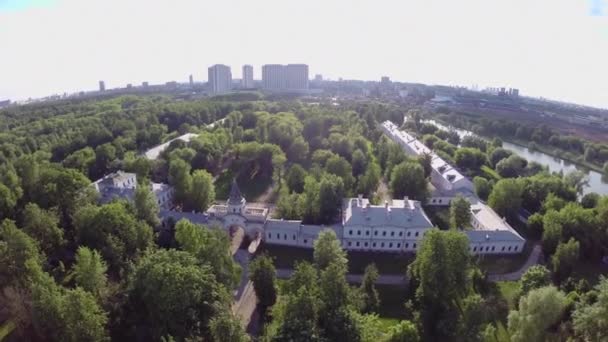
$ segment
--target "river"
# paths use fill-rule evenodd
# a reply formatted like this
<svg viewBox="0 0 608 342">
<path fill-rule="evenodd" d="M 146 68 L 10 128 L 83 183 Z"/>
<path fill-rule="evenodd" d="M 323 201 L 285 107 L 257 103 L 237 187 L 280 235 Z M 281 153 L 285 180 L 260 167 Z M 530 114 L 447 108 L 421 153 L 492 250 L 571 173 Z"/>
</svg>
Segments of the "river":
<svg viewBox="0 0 608 342">
<path fill-rule="evenodd" d="M 508 142 L 503 142 L 503 148 L 510 150 L 529 161 L 534 161 L 548 167 L 551 172 L 558 172 L 562 171 L 565 174 L 576 170 L 584 172 L 587 176 L 588 183 L 583 190 L 583 194 L 594 192 L 603 195 L 608 195 L 608 179 L 601 174 L 564 160 L 538 151 L 533 151 L 526 147 Z M 443 130 L 453 129 L 462 138 L 471 135 L 476 135 L 470 131 L 454 128 L 450 128 L 434 120 L 423 120 L 423 122 L 432 124 Z"/>
</svg>

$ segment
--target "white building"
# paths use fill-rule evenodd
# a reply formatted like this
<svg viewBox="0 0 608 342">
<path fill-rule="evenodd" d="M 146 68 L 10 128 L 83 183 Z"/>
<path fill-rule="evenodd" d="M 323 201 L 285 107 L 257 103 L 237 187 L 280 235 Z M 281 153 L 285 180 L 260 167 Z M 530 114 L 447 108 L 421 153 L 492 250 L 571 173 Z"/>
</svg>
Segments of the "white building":
<svg viewBox="0 0 608 342">
<path fill-rule="evenodd" d="M 210 92 L 214 94 L 219 94 L 229 92 L 232 88 L 232 76 L 230 67 L 225 65 L 217 64 L 208 68 L 208 81 Z"/>
<path fill-rule="evenodd" d="M 120 171 L 109 174 L 91 184 L 100 195 L 99 202 L 102 203 L 108 203 L 116 199 L 125 199 L 129 201 L 133 201 L 135 196 L 135 191 L 137 187 L 137 178 L 135 173 L 131 173 Z M 171 208 L 173 199 L 173 188 L 166 184 L 156 183 L 152 183 L 150 189 L 155 196 L 158 205 L 161 210 L 167 210 Z"/>
<path fill-rule="evenodd" d="M 241 88 L 249 89 L 254 88 L 253 70 L 253 66 L 249 65 L 243 65 L 242 70 Z"/>
<path fill-rule="evenodd" d="M 455 168 L 437 155 L 420 141 L 400 129 L 390 121 L 386 121 L 380 125 L 384 133 L 401 147 L 407 154 L 418 156 L 425 154 L 431 155 L 432 159 L 431 183 L 435 189 L 426 205 L 435 206 L 449 206 L 452 199 L 459 195 L 467 199 L 471 204 L 471 230 L 464 230 L 470 241 L 470 249 L 473 254 L 500 254 L 519 253 L 524 249 L 525 239 L 491 208 L 484 203 L 475 195 L 473 183 Z"/>
<path fill-rule="evenodd" d="M 286 65 L 274 64 L 269 64 L 262 67 L 262 80 L 264 89 L 275 91 L 305 91 L 309 89 L 308 66 L 305 64 L 290 64 Z"/>
</svg>

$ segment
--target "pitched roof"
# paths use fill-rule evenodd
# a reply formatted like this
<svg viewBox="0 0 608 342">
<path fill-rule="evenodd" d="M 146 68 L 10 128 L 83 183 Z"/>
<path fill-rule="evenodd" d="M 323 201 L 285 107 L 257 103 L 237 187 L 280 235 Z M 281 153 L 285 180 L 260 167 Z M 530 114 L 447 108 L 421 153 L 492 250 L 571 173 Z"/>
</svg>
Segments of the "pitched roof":
<svg viewBox="0 0 608 342">
<path fill-rule="evenodd" d="M 236 179 L 234 179 L 232 185 L 229 197 L 228 203 L 237 205 L 242 203 L 244 199 L 237 184 Z"/>
<path fill-rule="evenodd" d="M 390 226 L 404 228 L 432 228 L 433 225 L 420 206 L 420 202 L 409 200 L 393 200 L 392 203 L 387 203 L 383 206 L 370 205 L 367 199 L 360 199 L 354 198 L 349 200 L 344 221 L 344 226 L 367 226 L 371 227 L 378 226 L 383 227 Z"/>
</svg>

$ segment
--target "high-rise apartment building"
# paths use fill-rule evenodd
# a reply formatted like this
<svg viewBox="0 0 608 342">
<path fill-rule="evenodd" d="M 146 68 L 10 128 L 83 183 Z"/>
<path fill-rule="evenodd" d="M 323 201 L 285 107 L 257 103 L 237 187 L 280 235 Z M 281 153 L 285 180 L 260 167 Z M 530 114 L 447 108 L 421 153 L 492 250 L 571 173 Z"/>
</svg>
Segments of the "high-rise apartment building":
<svg viewBox="0 0 608 342">
<path fill-rule="evenodd" d="M 270 64 L 262 66 L 262 79 L 264 88 L 270 90 L 307 90 L 309 87 L 308 72 L 308 66 L 304 64 L 292 64 L 286 65 Z"/>
<path fill-rule="evenodd" d="M 243 65 L 242 70 L 242 75 L 241 84 L 242 88 L 249 89 L 254 88 L 253 73 L 253 66 L 249 65 Z"/>
<path fill-rule="evenodd" d="M 214 94 L 224 93 L 230 91 L 232 88 L 232 79 L 231 70 L 229 66 L 218 64 L 208 67 L 208 82 L 210 91 Z"/>
<path fill-rule="evenodd" d="M 189 74 L 189 85 L 192 87 L 194 85 L 194 81 L 192 73 L 190 76 Z"/>
<path fill-rule="evenodd" d="M 105 89 L 105 82 L 103 81 L 99 81 L 99 91 L 101 92 L 105 91 L 106 87 Z"/>
<path fill-rule="evenodd" d="M 286 85 L 287 89 L 294 90 L 305 90 L 309 88 L 309 84 L 308 65 L 304 64 L 290 64 L 286 66 Z"/>
</svg>

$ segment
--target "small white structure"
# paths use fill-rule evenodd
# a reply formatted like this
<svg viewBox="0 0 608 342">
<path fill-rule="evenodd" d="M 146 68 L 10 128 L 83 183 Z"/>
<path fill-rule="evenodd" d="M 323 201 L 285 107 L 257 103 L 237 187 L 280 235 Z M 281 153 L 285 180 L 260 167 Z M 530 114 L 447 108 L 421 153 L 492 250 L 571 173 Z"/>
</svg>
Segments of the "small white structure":
<svg viewBox="0 0 608 342">
<path fill-rule="evenodd" d="M 126 199 L 130 201 L 134 201 L 135 192 L 137 185 L 137 177 L 135 173 L 131 173 L 119 171 L 109 174 L 91 184 L 100 195 L 99 203 L 108 203 L 116 199 Z M 169 185 L 160 183 L 151 183 L 151 191 L 155 196 L 160 209 L 163 210 L 167 210 L 171 208 L 173 199 L 173 189 Z"/>
</svg>

